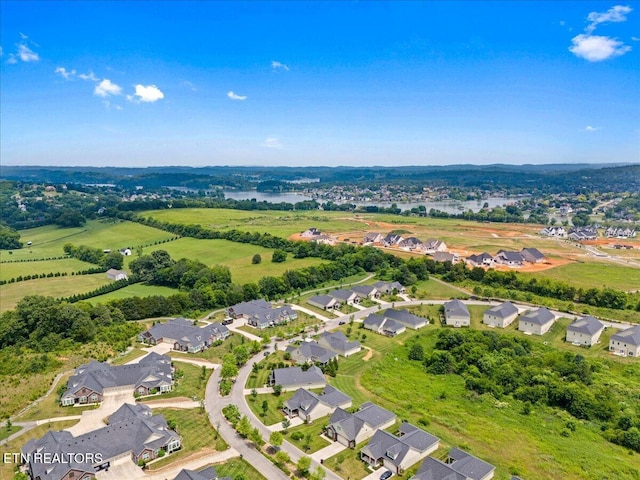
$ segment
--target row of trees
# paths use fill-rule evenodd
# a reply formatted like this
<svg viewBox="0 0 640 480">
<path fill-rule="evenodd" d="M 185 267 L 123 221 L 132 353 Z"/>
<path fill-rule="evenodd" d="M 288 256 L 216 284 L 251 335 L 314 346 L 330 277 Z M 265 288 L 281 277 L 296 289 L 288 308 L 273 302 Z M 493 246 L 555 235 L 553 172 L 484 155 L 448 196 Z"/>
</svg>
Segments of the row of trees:
<svg viewBox="0 0 640 480">
<path fill-rule="evenodd" d="M 123 255 L 116 251 L 114 252 L 106 252 L 102 249 L 83 245 L 77 246 L 67 242 L 63 247 L 63 251 L 68 255 L 82 261 L 98 265 L 105 271 L 112 268 L 117 269 L 121 269 L 123 265 Z"/>
<path fill-rule="evenodd" d="M 609 440 L 640 452 L 640 405 L 631 392 L 622 385 L 609 382 L 599 375 L 603 367 L 600 363 L 589 360 L 578 354 L 544 349 L 524 338 L 501 335 L 494 332 L 444 330 L 439 332 L 433 353 L 426 355 L 416 347 L 409 348 L 409 359 L 422 361 L 427 372 L 436 375 L 452 374 L 461 375 L 465 380 L 466 388 L 479 394 L 490 394 L 499 400 L 508 397 L 524 402 L 523 414 L 531 413 L 531 405 L 543 405 L 563 409 L 578 419 L 600 423 L 604 436 Z"/>
</svg>

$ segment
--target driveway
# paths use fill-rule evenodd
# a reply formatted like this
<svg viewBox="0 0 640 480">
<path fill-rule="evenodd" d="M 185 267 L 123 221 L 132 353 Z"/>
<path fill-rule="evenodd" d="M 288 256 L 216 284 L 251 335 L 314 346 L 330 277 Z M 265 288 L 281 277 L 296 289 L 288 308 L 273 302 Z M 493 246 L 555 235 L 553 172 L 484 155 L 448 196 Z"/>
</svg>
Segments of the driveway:
<svg viewBox="0 0 640 480">
<path fill-rule="evenodd" d="M 325 460 L 333 456 L 346 449 L 347 447 L 336 441 L 325 447 L 317 451 L 310 455 L 313 460 L 319 463 L 323 460 Z"/>
<path fill-rule="evenodd" d="M 109 416 L 125 403 L 135 404 L 135 400 L 133 394 L 133 388 L 125 391 L 110 392 L 105 394 L 103 401 L 97 409 L 87 410 L 83 412 L 79 422 L 75 425 L 67 429 L 74 437 L 87 433 L 105 426 L 103 419 Z"/>
<path fill-rule="evenodd" d="M 149 353 L 153 352 L 157 353 L 161 355 L 167 354 L 168 352 L 172 351 L 172 345 L 168 343 L 160 343 L 154 346 L 144 347 L 141 349 Z M 128 363 L 138 363 L 145 356 L 141 356 Z"/>
</svg>

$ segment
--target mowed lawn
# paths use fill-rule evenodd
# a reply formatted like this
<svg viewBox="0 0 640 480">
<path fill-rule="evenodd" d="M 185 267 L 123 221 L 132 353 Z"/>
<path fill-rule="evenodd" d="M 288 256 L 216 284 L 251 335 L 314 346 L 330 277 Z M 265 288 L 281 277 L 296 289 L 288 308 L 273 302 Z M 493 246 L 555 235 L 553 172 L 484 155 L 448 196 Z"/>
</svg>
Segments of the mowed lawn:
<svg viewBox="0 0 640 480">
<path fill-rule="evenodd" d="M 111 282 L 104 273 L 87 275 L 47 278 L 31 280 L 3 285 L 0 289 L 0 311 L 5 311 L 14 308 L 18 301 L 26 295 L 37 295 L 50 296 L 55 298 L 66 297 L 75 294 L 88 292 Z"/>
<path fill-rule="evenodd" d="M 21 276 L 46 274 L 59 272 L 69 274 L 97 267 L 95 265 L 72 258 L 63 258 L 65 259 L 22 262 L 12 262 L 0 264 L 0 280 L 7 280 Z"/>
<path fill-rule="evenodd" d="M 280 276 L 287 270 L 299 269 L 307 266 L 321 264 L 323 260 L 315 258 L 296 259 L 289 255 L 286 261 L 281 263 L 275 263 L 271 262 L 273 250 L 258 246 L 216 239 L 212 240 L 188 238 L 182 238 L 172 242 L 144 249 L 146 255 L 154 250 L 159 249 L 167 251 L 173 259 L 187 258 L 199 261 L 209 266 L 219 264 L 228 266 L 232 274 L 232 280 L 236 283 L 241 284 L 256 282 L 264 276 Z M 252 264 L 252 259 L 255 254 L 259 254 L 263 261 L 259 264 Z"/>
<path fill-rule="evenodd" d="M 164 231 L 132 222 L 113 219 L 90 220 L 83 227 L 73 228 L 61 228 L 54 225 L 49 225 L 20 231 L 21 241 L 25 243 L 23 249 L 13 250 L 11 255 L 6 251 L 0 251 L 0 261 L 22 259 L 44 259 L 64 255 L 63 246 L 67 243 L 82 245 L 103 249 L 118 250 L 125 247 L 135 247 L 141 245 L 148 245 L 174 237 L 174 235 Z M 29 241 L 33 242 L 31 246 L 26 246 Z"/>
<path fill-rule="evenodd" d="M 534 274 L 522 274 L 526 276 L 544 277 L 565 282 L 571 285 L 582 288 L 602 288 L 607 287 L 625 291 L 640 289 L 640 269 L 631 267 L 600 262 L 596 263 L 593 262 L 589 263 L 573 263 L 538 272 Z"/>
<path fill-rule="evenodd" d="M 168 296 L 173 295 L 179 292 L 179 290 L 168 287 L 146 285 L 141 283 L 137 283 L 112 292 L 91 298 L 88 301 L 94 304 L 97 303 L 104 303 L 111 300 L 135 297 L 160 296 Z"/>
</svg>

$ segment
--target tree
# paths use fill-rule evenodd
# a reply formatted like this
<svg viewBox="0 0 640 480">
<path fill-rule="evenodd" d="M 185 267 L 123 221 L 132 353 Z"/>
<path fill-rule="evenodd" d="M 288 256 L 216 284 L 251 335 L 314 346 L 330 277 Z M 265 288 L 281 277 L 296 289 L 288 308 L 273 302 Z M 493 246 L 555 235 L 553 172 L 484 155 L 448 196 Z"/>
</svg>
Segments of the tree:
<svg viewBox="0 0 640 480">
<path fill-rule="evenodd" d="M 253 429 L 248 417 L 244 416 L 242 416 L 236 427 L 237 432 L 244 438 L 246 438 L 251 434 Z"/>
<path fill-rule="evenodd" d="M 114 269 L 119 270 L 122 268 L 124 260 L 124 256 L 119 253 L 120 252 L 114 251 L 116 252 L 111 252 L 107 254 L 101 259 L 100 264 L 102 268 L 109 269 Z"/>
<path fill-rule="evenodd" d="M 252 264 L 260 264 L 262 260 L 261 255 L 259 254 L 255 254 L 252 258 Z"/>
<path fill-rule="evenodd" d="M 280 396 L 280 395 L 282 391 L 282 385 L 277 384 L 273 386 L 273 392 L 275 396 Z"/>
<path fill-rule="evenodd" d="M 259 429 L 256 427 L 252 429 L 249 435 L 249 439 L 259 448 L 263 446 L 265 442 L 260 433 Z"/>
<path fill-rule="evenodd" d="M 281 263 L 285 261 L 287 256 L 287 254 L 284 250 L 278 249 L 277 249 L 273 251 L 272 258 L 272 262 L 275 263 Z"/>
<path fill-rule="evenodd" d="M 226 354 L 223 358 L 221 370 L 221 378 L 226 379 L 235 378 L 238 374 L 238 369 L 236 361 L 236 358 L 234 354 Z"/>
<path fill-rule="evenodd" d="M 324 480 L 326 477 L 326 473 L 322 467 L 318 466 L 314 471 L 310 477 L 310 480 Z"/>
<path fill-rule="evenodd" d="M 20 240 L 20 234 L 14 229 L 0 224 L 0 249 L 7 250 L 14 249 L 18 249 L 22 248 L 23 244 Z"/>
<path fill-rule="evenodd" d="M 86 219 L 80 211 L 71 209 L 64 209 L 61 213 L 55 220 L 55 224 L 61 227 L 66 228 L 78 227 L 82 226 L 86 223 Z"/>
<path fill-rule="evenodd" d="M 311 458 L 307 456 L 301 456 L 298 460 L 298 461 L 296 465 L 298 470 L 298 474 L 301 476 L 307 476 L 309 472 L 309 469 L 311 465 Z"/>
<path fill-rule="evenodd" d="M 270 435 L 269 442 L 272 445 L 277 448 L 278 448 L 282 445 L 283 441 L 283 436 L 281 432 L 277 431 L 273 431 Z"/>
<path fill-rule="evenodd" d="M 285 431 L 285 433 L 290 426 L 291 426 L 291 423 L 289 419 L 287 418 L 285 418 L 281 423 L 283 431 Z"/>
<path fill-rule="evenodd" d="M 261 405 L 262 412 L 262 416 L 265 417 L 269 408 L 268 401 L 266 400 L 264 400 Z"/>
<path fill-rule="evenodd" d="M 288 453 L 282 450 L 278 450 L 280 451 L 277 451 L 274 457 L 275 461 L 278 466 L 282 466 L 289 462 L 290 461 L 290 457 Z"/>
<path fill-rule="evenodd" d="M 422 346 L 423 345 L 415 344 L 411 347 L 409 354 L 409 359 L 412 360 L 423 361 L 424 357 L 424 350 Z"/>
</svg>

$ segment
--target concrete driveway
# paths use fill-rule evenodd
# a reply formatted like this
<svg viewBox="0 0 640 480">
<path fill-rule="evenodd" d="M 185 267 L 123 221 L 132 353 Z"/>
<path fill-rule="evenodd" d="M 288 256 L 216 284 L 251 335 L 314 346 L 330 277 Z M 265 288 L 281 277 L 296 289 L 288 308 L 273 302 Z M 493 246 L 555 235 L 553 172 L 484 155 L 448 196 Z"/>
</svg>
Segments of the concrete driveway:
<svg viewBox="0 0 640 480">
<path fill-rule="evenodd" d="M 336 441 L 325 447 L 317 451 L 310 455 L 313 460 L 319 463 L 321 460 L 325 460 L 339 453 L 347 448 L 339 442 Z"/>
<path fill-rule="evenodd" d="M 109 480 L 132 479 L 130 480 L 145 478 L 145 475 L 141 468 L 136 465 L 130 457 L 127 457 L 116 460 L 110 467 L 108 471 L 100 471 L 95 474 L 95 478 L 98 480 Z"/>
<path fill-rule="evenodd" d="M 104 395 L 104 399 L 100 406 L 96 409 L 92 410 L 87 410 L 83 412 L 79 422 L 75 425 L 67 429 L 74 437 L 84 434 L 105 426 L 103 419 L 109 416 L 125 403 L 135 404 L 135 400 L 133 394 L 133 388 L 126 391 L 110 392 Z"/>
</svg>

